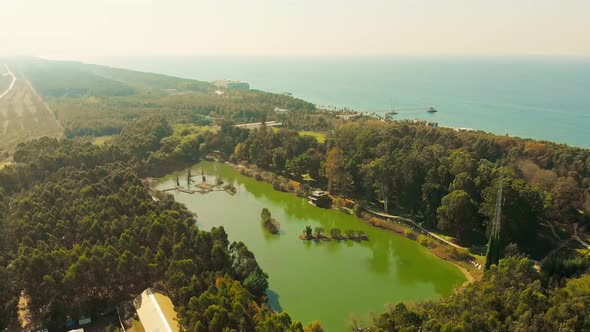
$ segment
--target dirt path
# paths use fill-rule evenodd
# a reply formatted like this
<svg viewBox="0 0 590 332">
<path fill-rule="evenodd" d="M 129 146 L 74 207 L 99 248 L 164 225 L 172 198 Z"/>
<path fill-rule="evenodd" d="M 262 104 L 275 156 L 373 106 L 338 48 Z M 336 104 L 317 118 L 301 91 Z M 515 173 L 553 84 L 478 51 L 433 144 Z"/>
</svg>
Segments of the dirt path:
<svg viewBox="0 0 590 332">
<path fill-rule="evenodd" d="M 8 73 L 12 78 L 12 80 L 9 86 L 0 96 L 0 100 L 4 98 L 13 88 L 15 84 L 16 80 L 16 78 L 12 72 L 10 70 L 7 65 L 4 65 Z"/>
<path fill-rule="evenodd" d="M 57 116 L 53 110 L 37 92 L 32 85 L 29 80 L 25 80 L 25 81 L 36 96 L 42 101 L 45 106 L 47 110 L 55 119 L 55 120 L 63 132 L 64 128 L 63 125 L 61 123 L 57 118 Z"/>
<path fill-rule="evenodd" d="M 7 94 L 0 101 L 0 151 L 3 155 L 12 153 L 16 147 L 18 143 L 45 136 L 52 137 L 62 137 L 64 132 L 63 127 L 60 122 L 56 119 L 55 114 L 34 90 L 28 81 L 19 78 L 14 81 L 13 86 Z"/>
</svg>

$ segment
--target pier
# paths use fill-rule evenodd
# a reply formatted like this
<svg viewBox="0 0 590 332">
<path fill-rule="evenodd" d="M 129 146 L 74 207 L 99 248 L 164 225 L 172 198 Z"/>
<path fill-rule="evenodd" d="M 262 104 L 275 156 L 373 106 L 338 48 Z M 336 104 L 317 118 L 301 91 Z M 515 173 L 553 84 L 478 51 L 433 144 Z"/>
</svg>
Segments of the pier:
<svg viewBox="0 0 590 332">
<path fill-rule="evenodd" d="M 167 192 L 170 191 L 177 190 L 184 193 L 193 194 L 197 192 L 197 191 L 184 188 L 185 187 L 178 186 L 176 187 L 160 190 L 163 192 Z"/>
</svg>

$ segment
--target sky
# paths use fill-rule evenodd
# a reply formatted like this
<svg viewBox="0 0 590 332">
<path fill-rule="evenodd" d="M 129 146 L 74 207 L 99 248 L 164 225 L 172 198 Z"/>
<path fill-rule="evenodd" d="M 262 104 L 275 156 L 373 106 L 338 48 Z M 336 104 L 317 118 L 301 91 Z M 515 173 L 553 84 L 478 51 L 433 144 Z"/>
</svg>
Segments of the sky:
<svg viewBox="0 0 590 332">
<path fill-rule="evenodd" d="M 188 55 L 287 55 L 294 56 L 446 54 L 523 55 L 561 55 L 590 56 L 590 0 L 297 0 L 26 0 L 0 0 L 0 55 L 32 55 L 70 58 L 96 56 Z"/>
</svg>

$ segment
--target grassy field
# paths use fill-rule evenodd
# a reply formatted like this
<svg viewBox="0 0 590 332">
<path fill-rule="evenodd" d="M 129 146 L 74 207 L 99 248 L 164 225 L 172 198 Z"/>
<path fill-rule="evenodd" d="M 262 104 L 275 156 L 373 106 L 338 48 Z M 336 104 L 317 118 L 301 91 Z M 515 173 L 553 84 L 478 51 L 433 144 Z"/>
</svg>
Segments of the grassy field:
<svg viewBox="0 0 590 332">
<path fill-rule="evenodd" d="M 133 332 L 145 332 L 145 330 L 141 322 L 136 320 L 133 320 L 132 325 L 132 327 L 126 331 Z"/>
<path fill-rule="evenodd" d="M 5 68 L 0 63 L 0 94 L 1 94 L 8 88 L 10 84 L 12 79 L 10 75 L 4 75 L 7 74 Z"/>
<path fill-rule="evenodd" d="M 200 133 L 211 132 L 215 133 L 219 131 L 220 127 L 216 125 L 205 125 L 205 126 L 190 124 L 176 124 L 174 127 L 174 134 L 180 136 L 185 136 L 189 134 L 195 134 Z"/>
<path fill-rule="evenodd" d="M 18 143 L 24 141 L 45 136 L 55 137 L 59 137 L 63 135 L 63 129 L 61 125 L 39 96 L 31 89 L 27 82 L 18 78 L 13 88 L 4 98 L 0 100 L 0 155 L 3 152 L 12 152 Z"/>
<path fill-rule="evenodd" d="M 110 135 L 108 136 L 103 136 L 95 137 L 93 143 L 94 144 L 100 146 L 101 146 L 114 140 L 118 135 Z"/>
<path fill-rule="evenodd" d="M 300 131 L 299 134 L 301 135 L 312 136 L 316 138 L 319 143 L 324 143 L 326 139 L 326 135 L 323 133 L 311 131 Z"/>
<path fill-rule="evenodd" d="M 298 131 L 299 135 L 310 136 L 312 136 L 316 138 L 319 143 L 324 143 L 326 139 L 326 134 L 318 132 L 312 131 Z M 273 127 L 273 130 L 275 133 L 279 131 L 280 128 L 276 127 Z"/>
</svg>

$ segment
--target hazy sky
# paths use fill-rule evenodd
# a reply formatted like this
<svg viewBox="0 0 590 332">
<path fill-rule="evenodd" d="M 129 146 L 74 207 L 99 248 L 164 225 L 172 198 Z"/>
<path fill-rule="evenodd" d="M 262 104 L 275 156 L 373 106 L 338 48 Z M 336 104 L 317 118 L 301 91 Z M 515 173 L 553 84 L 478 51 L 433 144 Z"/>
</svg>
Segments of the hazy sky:
<svg viewBox="0 0 590 332">
<path fill-rule="evenodd" d="M 549 54 L 590 56 L 590 0 L 292 0 L 11 0 L 0 0 L 0 55 L 20 54 L 75 57 L 117 55 L 313 55 L 455 54 Z"/>
</svg>

